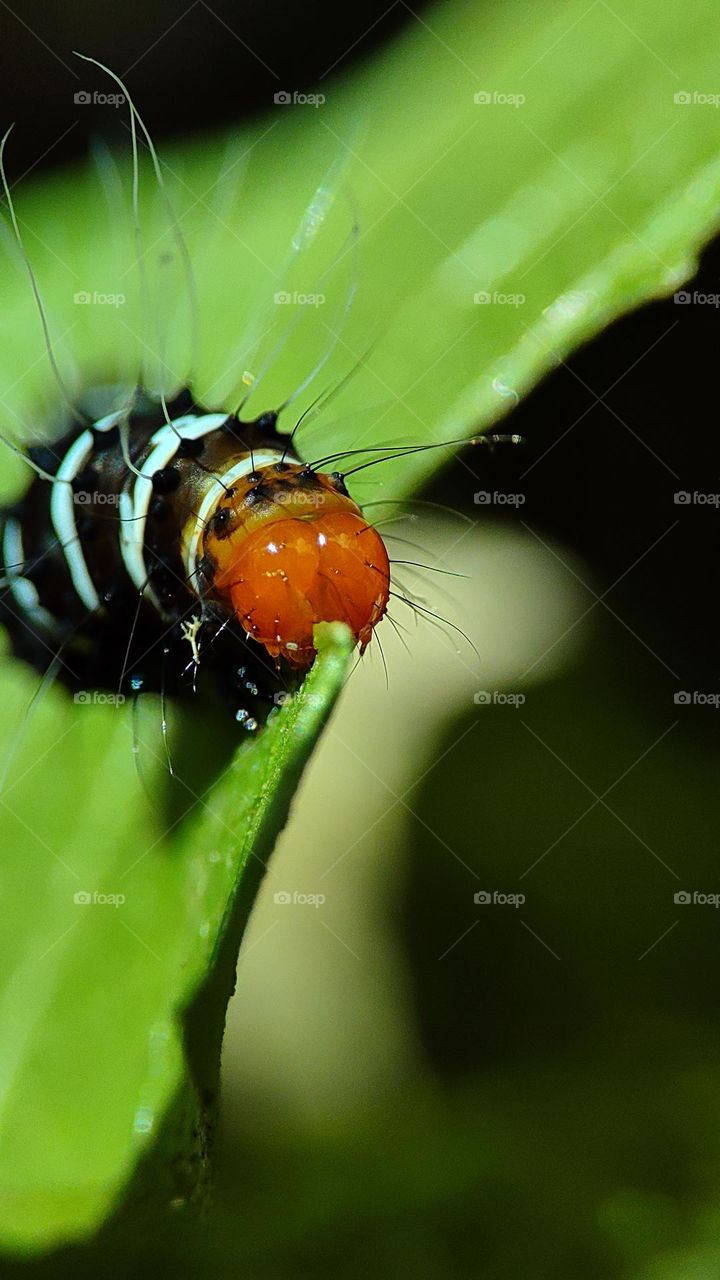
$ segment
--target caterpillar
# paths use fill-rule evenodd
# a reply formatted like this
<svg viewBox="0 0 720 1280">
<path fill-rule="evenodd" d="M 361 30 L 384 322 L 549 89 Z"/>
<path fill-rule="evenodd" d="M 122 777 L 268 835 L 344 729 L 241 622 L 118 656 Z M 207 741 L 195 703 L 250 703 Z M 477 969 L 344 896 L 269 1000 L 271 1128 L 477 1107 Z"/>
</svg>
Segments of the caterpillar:
<svg viewBox="0 0 720 1280">
<path fill-rule="evenodd" d="M 45 474 L 36 476 L 22 500 L 0 515 L 3 575 L 8 583 L 1 614 L 16 653 L 42 672 L 57 654 L 61 678 L 74 687 L 179 693 L 188 677 L 195 685 L 201 665 L 219 675 L 226 698 L 241 690 L 248 704 L 236 708 L 237 719 L 254 722 L 261 671 L 275 688 L 280 673 L 305 670 L 314 660 L 313 625 L 320 621 L 344 621 L 363 650 L 388 607 L 390 565 L 384 542 L 348 494 L 341 473 L 323 473 L 304 463 L 278 430 L 275 411 L 245 424 L 227 412 L 207 412 L 185 390 L 163 407 L 139 390 L 132 406 L 72 430 L 52 448 L 30 448 L 29 457 Z M 121 430 L 126 432 L 127 455 L 121 446 Z"/>
<path fill-rule="evenodd" d="M 72 424 L 56 442 L 28 448 L 23 455 L 35 474 L 23 497 L 0 512 L 0 617 L 16 655 L 73 690 L 106 689 L 122 694 L 152 692 L 181 696 L 209 676 L 236 720 L 251 732 L 260 726 L 282 691 L 295 687 L 314 660 L 313 625 L 339 620 L 349 627 L 361 654 L 388 613 L 392 565 L 383 537 L 350 494 L 345 480 L 356 470 L 438 444 L 350 450 L 307 461 L 301 457 L 292 434 L 279 430 L 280 407 L 267 410 L 253 419 L 198 403 L 189 385 L 167 397 L 140 385 L 119 407 L 97 418 L 74 406 Z M 28 268 L 58 386 L 65 391 L 50 345 L 42 302 L 27 258 L 2 167 L 2 178 L 15 232 Z M 135 166 L 138 130 L 143 132 L 155 162 L 155 150 L 123 82 L 105 67 L 129 102 Z M 325 469 L 356 453 L 381 455 L 344 470 Z M 485 435 L 476 441 L 490 445 L 505 437 Z"/>
</svg>

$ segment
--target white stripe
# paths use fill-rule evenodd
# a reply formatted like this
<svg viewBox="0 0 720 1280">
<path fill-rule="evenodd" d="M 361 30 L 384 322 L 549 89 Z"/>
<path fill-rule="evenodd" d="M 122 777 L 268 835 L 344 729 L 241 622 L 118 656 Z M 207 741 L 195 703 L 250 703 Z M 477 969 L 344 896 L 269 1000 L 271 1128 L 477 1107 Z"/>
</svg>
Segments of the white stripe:
<svg viewBox="0 0 720 1280">
<path fill-rule="evenodd" d="M 185 565 L 188 581 L 192 580 L 196 572 L 197 559 L 200 542 L 208 518 L 227 490 L 241 477 L 277 463 L 288 450 L 275 450 L 257 451 L 231 467 L 217 479 L 213 483 L 206 494 L 197 513 L 196 522 L 191 538 L 185 552 Z"/>
<path fill-rule="evenodd" d="M 100 608 L 100 600 L 87 568 L 76 525 L 74 494 L 71 482 L 82 470 L 92 456 L 94 445 L 93 433 L 87 429 L 79 435 L 62 460 L 53 484 L 50 502 L 50 515 L 54 529 L 63 550 L 74 588 L 84 605 L 91 611 Z"/>
<path fill-rule="evenodd" d="M 128 417 L 129 409 L 127 405 L 125 407 L 112 413 L 107 415 L 93 423 L 92 430 L 95 432 L 108 432 L 121 422 Z"/>
<path fill-rule="evenodd" d="M 83 604 L 90 610 L 100 609 L 100 599 L 88 570 L 76 526 L 74 494 L 71 483 L 91 458 L 94 450 L 94 432 L 109 432 L 128 415 L 126 407 L 103 417 L 93 424 L 92 430 L 88 429 L 79 435 L 65 455 L 57 472 L 51 495 L 50 512 L 52 523 L 63 550 L 74 587 Z"/>
<path fill-rule="evenodd" d="M 171 425 L 164 425 L 152 435 L 150 442 L 154 447 L 143 464 L 131 490 L 120 494 L 120 547 L 126 570 L 136 587 L 154 599 L 148 585 L 148 573 L 145 562 L 144 549 L 146 522 L 153 490 L 152 475 L 169 464 L 177 452 L 180 439 L 197 439 L 214 431 L 229 419 L 227 413 L 201 415 L 188 415 L 179 418 Z"/>
<path fill-rule="evenodd" d="M 13 517 L 7 517 L 5 523 L 3 538 L 3 557 L 8 587 L 11 594 L 23 612 L 37 624 L 48 630 L 52 631 L 56 629 L 55 619 L 40 603 L 38 591 L 34 584 L 24 576 L 25 558 L 22 529 L 19 521 Z"/>
</svg>

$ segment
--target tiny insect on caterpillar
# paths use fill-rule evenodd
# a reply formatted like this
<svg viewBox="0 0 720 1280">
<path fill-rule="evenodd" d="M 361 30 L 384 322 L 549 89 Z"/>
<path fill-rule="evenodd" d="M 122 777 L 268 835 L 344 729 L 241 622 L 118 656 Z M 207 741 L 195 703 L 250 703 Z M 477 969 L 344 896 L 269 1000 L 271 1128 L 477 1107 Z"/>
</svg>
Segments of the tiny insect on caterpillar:
<svg viewBox="0 0 720 1280">
<path fill-rule="evenodd" d="M 420 450 L 465 442 L 354 448 L 317 458 L 302 458 L 297 433 L 308 412 L 317 415 L 339 388 L 318 397 L 288 433 L 279 422 L 319 373 L 340 337 L 333 332 L 328 348 L 284 402 L 253 417 L 246 414 L 247 394 L 233 411 L 197 401 L 190 372 L 184 388 L 158 391 L 143 380 L 112 411 L 96 417 L 70 395 L 55 356 L 43 302 L 26 250 L 5 174 L 6 133 L 0 152 L 6 205 L 35 299 L 59 396 L 70 409 L 71 425 L 57 441 L 22 453 L 35 475 L 23 496 L 0 514 L 1 615 L 17 655 L 74 689 L 109 689 L 121 695 L 151 691 L 181 696 L 209 672 L 238 722 L 254 730 L 282 691 L 293 687 L 315 659 L 313 629 L 319 622 L 345 622 L 363 653 L 388 611 L 393 566 L 381 534 L 347 489 L 354 472 Z M 148 149 L 192 302 L 194 291 L 192 264 L 165 188 L 162 169 L 149 134 L 124 83 L 106 68 L 128 105 L 133 161 L 133 214 L 141 295 L 147 295 L 147 269 L 138 201 L 138 146 Z M 340 317 L 353 305 L 353 284 Z M 324 297 L 322 279 L 309 297 Z M 256 393 L 260 375 L 247 379 Z"/>
</svg>

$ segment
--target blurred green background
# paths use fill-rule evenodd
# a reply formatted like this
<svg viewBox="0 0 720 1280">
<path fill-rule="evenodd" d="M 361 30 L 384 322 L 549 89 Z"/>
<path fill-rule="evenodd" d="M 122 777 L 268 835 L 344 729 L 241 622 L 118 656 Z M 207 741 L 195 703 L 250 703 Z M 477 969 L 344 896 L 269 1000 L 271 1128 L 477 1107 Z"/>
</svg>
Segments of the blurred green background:
<svg viewBox="0 0 720 1280">
<path fill-rule="evenodd" d="M 521 448 L 448 465 L 395 532 L 414 544 L 402 554 L 466 576 L 440 579 L 406 570 L 406 582 L 468 634 L 478 653 L 451 629 L 412 624 L 406 651 L 394 634 L 383 635 L 389 680 L 376 654 L 354 672 L 303 784 L 258 902 L 241 955 L 223 1062 L 224 1112 L 215 1200 L 202 1224 L 160 1221 L 139 1229 L 131 1212 L 109 1225 L 95 1243 L 37 1262 L 1 1264 L 8 1276 L 127 1274 L 158 1271 L 253 1278 L 412 1276 L 417 1278 L 711 1280 L 720 1274 L 718 911 L 710 902 L 676 900 L 676 894 L 720 894 L 717 864 L 717 708 L 675 700 L 680 692 L 718 694 L 715 567 L 720 549 L 717 505 L 675 502 L 675 493 L 720 490 L 715 376 L 719 320 L 714 306 L 677 307 L 669 298 L 615 322 L 516 406 L 507 423 L 527 440 Z M 193 103 L 210 84 L 202 123 L 228 123 L 263 106 L 268 84 L 237 40 L 209 40 L 229 14 L 194 5 L 190 35 L 179 20 L 148 61 L 141 104 L 159 134 L 192 128 L 186 81 L 193 77 Z M 40 17 L 30 4 L 1 16 L 13 38 L 4 112 L 35 110 L 26 138 L 63 97 L 62 74 L 23 22 L 57 45 L 79 43 L 115 64 L 130 61 L 172 17 L 161 5 L 85 35 L 96 11 Z M 291 83 L 310 83 L 347 50 L 366 57 L 365 31 L 377 45 L 413 16 L 381 5 L 338 16 L 328 7 L 300 17 L 264 6 L 268 46 Z M 711 244 L 688 291 L 717 292 L 720 250 Z M 521 904 L 475 901 L 475 894 L 525 895 Z M 199 34 L 214 51 L 197 67 Z"/>
</svg>

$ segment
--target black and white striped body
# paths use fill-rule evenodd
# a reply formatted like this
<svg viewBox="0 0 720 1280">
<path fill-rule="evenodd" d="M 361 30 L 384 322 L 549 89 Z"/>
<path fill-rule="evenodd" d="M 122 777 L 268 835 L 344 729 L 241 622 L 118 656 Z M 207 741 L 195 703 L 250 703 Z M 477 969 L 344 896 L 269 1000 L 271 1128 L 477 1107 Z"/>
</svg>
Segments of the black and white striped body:
<svg viewBox="0 0 720 1280">
<path fill-rule="evenodd" d="M 247 424 L 224 412 L 210 413 L 196 405 L 186 390 L 166 407 L 138 394 L 132 410 L 108 415 L 89 426 L 78 425 L 51 447 L 29 450 L 35 462 L 55 477 L 54 483 L 36 476 L 20 502 L 0 513 L 0 577 L 5 580 L 0 599 L 0 620 L 9 632 L 15 653 L 44 672 L 57 656 L 60 678 L 72 689 L 98 688 L 127 693 L 143 689 L 181 692 L 209 669 L 220 682 L 224 699 L 235 710 L 255 716 L 257 697 L 272 698 L 286 683 L 267 656 L 211 598 L 205 588 L 209 573 L 203 562 L 203 534 L 215 506 L 235 481 L 282 460 L 299 461 L 276 430 L 274 413 Z"/>
</svg>

